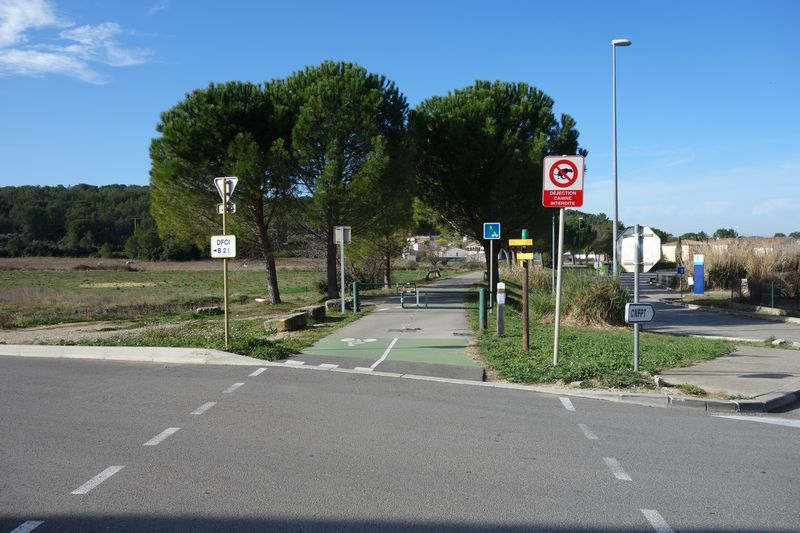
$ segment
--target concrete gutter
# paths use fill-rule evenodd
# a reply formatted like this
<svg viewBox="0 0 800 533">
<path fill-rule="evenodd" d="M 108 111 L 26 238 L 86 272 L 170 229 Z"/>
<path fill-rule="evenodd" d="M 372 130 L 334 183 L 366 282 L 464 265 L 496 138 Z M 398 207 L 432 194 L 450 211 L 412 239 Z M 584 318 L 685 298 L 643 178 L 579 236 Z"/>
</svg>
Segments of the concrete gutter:
<svg viewBox="0 0 800 533">
<path fill-rule="evenodd" d="M 263 365 L 264 361 L 257 359 L 212 349 L 155 347 L 68 346 L 52 345 L 0 345 L 0 356 L 8 356 L 79 359 L 179 364 L 245 365 L 250 366 Z"/>
</svg>

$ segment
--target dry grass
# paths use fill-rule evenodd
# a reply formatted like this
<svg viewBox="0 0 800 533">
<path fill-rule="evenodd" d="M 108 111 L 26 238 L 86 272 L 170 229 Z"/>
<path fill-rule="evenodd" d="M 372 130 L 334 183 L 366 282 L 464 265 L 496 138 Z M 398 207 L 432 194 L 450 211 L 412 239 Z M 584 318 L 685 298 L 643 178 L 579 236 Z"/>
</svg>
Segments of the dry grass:
<svg viewBox="0 0 800 533">
<path fill-rule="evenodd" d="M 0 271 L 19 270 L 129 270 L 153 272 L 168 271 L 213 271 L 222 269 L 220 260 L 208 260 L 179 262 L 131 261 L 124 259 L 75 258 L 65 257 L 16 257 L 14 258 L 0 258 Z M 324 268 L 324 259 L 292 258 L 283 258 L 276 261 L 278 270 L 320 270 Z M 229 267 L 231 271 L 265 271 L 265 262 L 260 260 L 244 259 L 229 260 Z"/>
<path fill-rule="evenodd" d="M 751 282 L 766 282 L 780 279 L 791 282 L 800 271 L 800 244 L 795 243 L 767 245 L 751 243 L 746 238 L 721 242 L 711 242 L 691 246 L 691 255 L 686 259 L 688 263 L 692 254 L 703 254 L 709 284 L 715 288 L 725 289 L 730 280 L 747 277 Z"/>
</svg>

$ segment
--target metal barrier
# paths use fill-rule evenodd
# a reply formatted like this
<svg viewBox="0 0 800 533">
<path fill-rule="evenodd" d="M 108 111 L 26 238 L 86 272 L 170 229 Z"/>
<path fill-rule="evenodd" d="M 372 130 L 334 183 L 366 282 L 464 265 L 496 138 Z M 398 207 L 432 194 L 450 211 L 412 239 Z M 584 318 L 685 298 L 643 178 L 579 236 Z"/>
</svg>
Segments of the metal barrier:
<svg viewBox="0 0 800 533">
<path fill-rule="evenodd" d="M 416 282 L 397 282 L 388 284 L 377 282 L 370 282 L 354 281 L 352 284 L 353 308 L 356 312 L 360 309 L 360 299 L 362 295 L 362 289 L 370 290 L 368 288 L 383 288 L 396 289 L 400 293 L 409 288 L 416 290 Z"/>
<path fill-rule="evenodd" d="M 401 301 L 401 308 L 406 309 L 478 309 L 479 313 L 479 324 L 481 329 L 485 329 L 487 322 L 487 310 L 492 308 L 491 303 L 491 299 L 486 296 L 491 292 L 484 288 L 476 290 L 440 289 L 417 289 L 413 291 L 402 291 L 400 295 Z M 465 303 L 461 305 L 437 305 L 429 303 L 429 295 L 463 295 L 465 296 L 474 295 L 478 296 L 477 306 L 470 306 Z M 406 304 L 406 295 L 415 296 L 415 302 L 410 304 Z"/>
</svg>

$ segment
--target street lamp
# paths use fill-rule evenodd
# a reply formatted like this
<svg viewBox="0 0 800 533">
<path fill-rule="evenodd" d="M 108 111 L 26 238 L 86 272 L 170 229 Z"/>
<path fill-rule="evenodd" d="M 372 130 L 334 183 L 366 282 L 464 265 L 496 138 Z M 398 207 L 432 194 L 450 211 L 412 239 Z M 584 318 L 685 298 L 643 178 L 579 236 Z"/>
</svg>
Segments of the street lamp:
<svg viewBox="0 0 800 533">
<path fill-rule="evenodd" d="M 612 157 L 613 171 L 613 216 L 612 239 L 613 262 L 612 266 L 613 275 L 616 279 L 618 275 L 617 240 L 618 212 L 617 171 L 617 129 L 616 106 L 616 48 L 619 46 L 629 46 L 632 42 L 627 39 L 614 39 L 611 41 L 612 49 L 612 94 L 613 138 L 613 153 Z"/>
</svg>

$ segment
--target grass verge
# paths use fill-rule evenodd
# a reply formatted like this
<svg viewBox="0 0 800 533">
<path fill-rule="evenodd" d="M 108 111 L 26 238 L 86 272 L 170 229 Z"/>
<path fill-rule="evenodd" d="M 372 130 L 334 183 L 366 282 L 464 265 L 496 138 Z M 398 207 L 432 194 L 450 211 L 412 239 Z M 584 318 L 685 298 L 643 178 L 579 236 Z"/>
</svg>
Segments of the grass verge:
<svg viewBox="0 0 800 533">
<path fill-rule="evenodd" d="M 643 372 L 632 371 L 632 334 L 629 328 L 598 328 L 561 326 L 559 365 L 553 366 L 553 326 L 532 321 L 530 325 L 530 351 L 523 352 L 521 346 L 521 314 L 512 308 L 506 307 L 506 331 L 504 337 L 497 337 L 494 331 L 494 313 L 489 315 L 489 329 L 482 333 L 477 330 L 477 311 L 469 311 L 469 321 L 476 332 L 479 351 L 488 367 L 496 371 L 501 378 L 513 382 L 528 383 L 581 382 L 584 387 L 595 386 L 617 388 L 643 387 L 652 389 L 655 385 L 648 375 L 670 368 L 686 366 L 696 361 L 712 359 L 731 352 L 735 344 L 728 341 L 648 333 L 642 333 L 640 337 L 640 368 Z"/>
<path fill-rule="evenodd" d="M 137 334 L 123 334 L 109 338 L 85 340 L 67 344 L 100 346 L 185 347 L 224 350 L 246 356 L 272 361 L 288 357 L 311 345 L 341 327 L 361 317 L 363 313 L 347 313 L 329 312 L 324 322 L 319 322 L 304 330 L 289 333 L 281 338 L 264 329 L 264 319 L 247 319 L 232 321 L 230 325 L 230 341 L 227 350 L 224 346 L 224 326 L 221 317 L 210 320 L 194 320 L 171 327 L 160 328 Z"/>
</svg>

